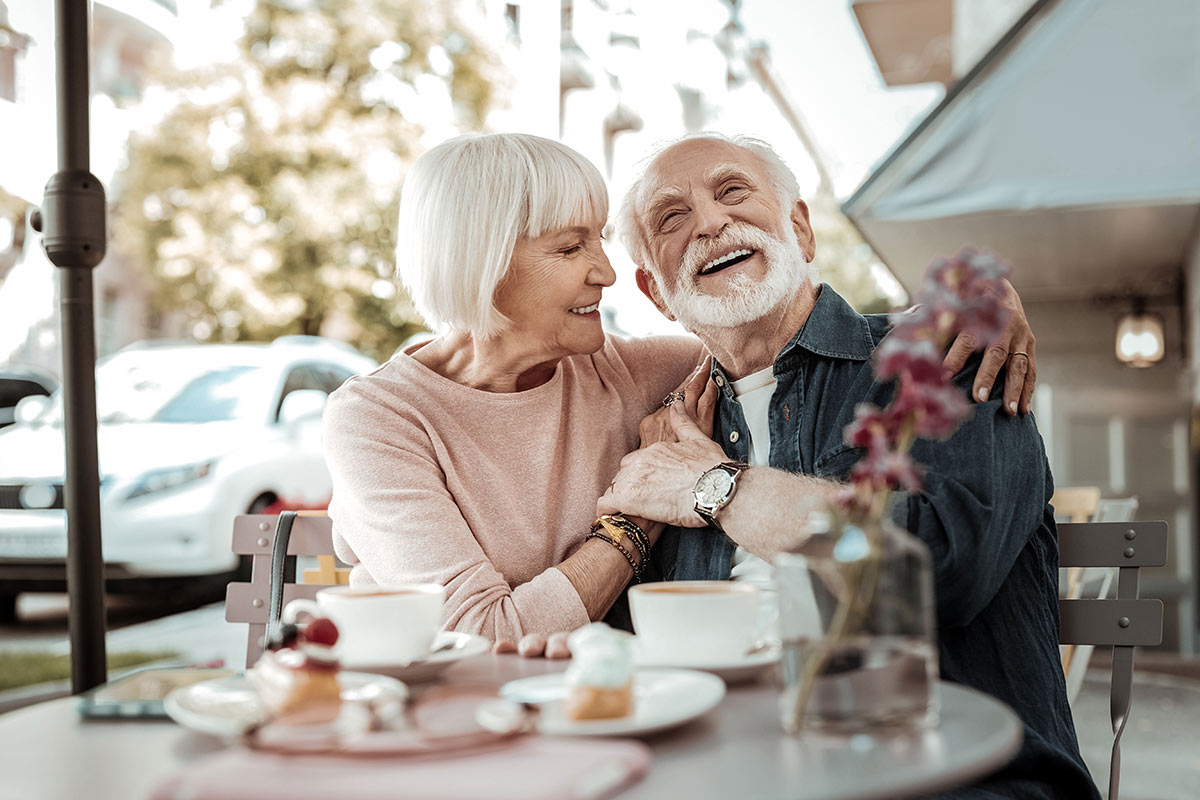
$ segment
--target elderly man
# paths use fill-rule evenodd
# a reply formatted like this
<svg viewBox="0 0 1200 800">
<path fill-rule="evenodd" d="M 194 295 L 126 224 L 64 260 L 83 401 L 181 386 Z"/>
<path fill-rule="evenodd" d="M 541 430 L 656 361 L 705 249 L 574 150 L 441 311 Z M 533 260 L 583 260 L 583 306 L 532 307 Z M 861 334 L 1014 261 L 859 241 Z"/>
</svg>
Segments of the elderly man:
<svg viewBox="0 0 1200 800">
<path fill-rule="evenodd" d="M 682 139 L 659 153 L 626 196 L 620 217 L 621 234 L 638 267 L 637 284 L 661 311 L 697 335 L 713 356 L 711 373 L 717 399 L 712 441 L 674 403 L 671 421 L 679 441 L 652 445 L 630 455 L 597 509 L 601 513 L 624 512 L 690 529 L 669 529 L 658 545 L 665 568 L 673 579 L 769 580 L 772 556 L 798 543 L 801 518 L 834 497 L 859 455 L 842 442 L 842 432 L 860 401 L 886 405 L 891 389 L 874 381 L 869 357 L 889 328 L 886 316 L 860 317 L 828 286 L 815 286 L 811 266 L 817 244 L 793 175 L 773 151 L 760 141 L 703 135 Z M 1099 796 L 1079 754 L 1057 650 L 1057 544 L 1050 500 L 1053 482 L 1032 416 L 1012 414 L 998 391 L 946 442 L 919 441 L 912 454 L 927 467 L 923 492 L 900 496 L 892 517 L 927 543 L 934 559 L 940 665 L 943 678 L 988 692 L 1010 705 L 1024 722 L 1024 743 L 1016 759 L 985 783 L 961 791 L 963 797 L 1082 798 Z M 703 479 L 712 470 L 737 471 L 736 483 L 718 498 Z M 1010 381 L 1027 365 L 1019 356 L 1009 362 Z M 965 389 L 975 374 L 971 368 L 955 378 Z"/>
</svg>

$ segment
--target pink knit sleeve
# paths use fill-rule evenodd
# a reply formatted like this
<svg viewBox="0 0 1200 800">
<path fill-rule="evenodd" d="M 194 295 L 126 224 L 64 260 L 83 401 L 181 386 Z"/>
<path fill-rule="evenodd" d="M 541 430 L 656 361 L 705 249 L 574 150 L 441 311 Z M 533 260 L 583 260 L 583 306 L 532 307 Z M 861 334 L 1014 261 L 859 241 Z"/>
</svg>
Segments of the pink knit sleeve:
<svg viewBox="0 0 1200 800">
<path fill-rule="evenodd" d="M 647 414 L 655 409 L 666 394 L 678 387 L 704 358 L 706 354 L 701 343 L 693 337 L 675 336 L 657 336 L 637 339 L 625 339 L 610 337 L 610 343 L 619 360 L 628 372 L 631 387 L 642 393 L 642 402 Z"/>
<path fill-rule="evenodd" d="M 448 489 L 428 436 L 419 426 L 356 389 L 353 382 L 332 395 L 325 409 L 323 434 L 326 457 L 334 485 L 330 509 L 339 556 L 356 565 L 351 581 L 383 583 L 433 582 L 448 589 L 443 617 L 444 629 L 479 634 L 491 639 L 517 640 L 523 634 L 574 630 L 590 621 L 577 591 L 562 572 L 551 566 L 521 585 L 512 588 L 487 557 Z"/>
</svg>

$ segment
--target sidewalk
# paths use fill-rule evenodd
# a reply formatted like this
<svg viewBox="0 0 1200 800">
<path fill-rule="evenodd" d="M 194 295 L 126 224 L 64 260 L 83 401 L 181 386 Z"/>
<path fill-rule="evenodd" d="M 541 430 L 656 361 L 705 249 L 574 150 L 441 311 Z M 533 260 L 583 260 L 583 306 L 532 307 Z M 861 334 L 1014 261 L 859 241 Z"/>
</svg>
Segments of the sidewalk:
<svg viewBox="0 0 1200 800">
<path fill-rule="evenodd" d="M 1200 660 L 1188 660 L 1172 654 L 1147 652 L 1137 654 L 1132 713 L 1122 740 L 1122 772 L 1120 796 L 1125 800 L 1190 800 L 1200 797 L 1200 684 Z M 181 663 L 194 664 L 222 661 L 236 670 L 244 664 L 247 626 L 224 622 L 224 604 L 219 603 L 109 632 L 106 640 L 109 652 L 125 650 L 173 650 L 181 653 Z M 1109 720 L 1108 659 L 1099 653 L 1094 657 L 1075 709 L 1075 721 L 1084 758 L 1103 792 L 1107 787 L 1112 736 Z M 68 685 L 38 688 L 38 694 L 25 697 L 21 705 L 69 693 Z M 66 653 L 68 644 L 62 640 L 52 643 L 42 642 L 42 648 Z M 0 713 L 18 697 L 12 692 L 0 695 Z"/>
<path fill-rule="evenodd" d="M 247 625 L 227 623 L 224 618 L 224 603 L 216 603 L 196 609 L 109 631 L 106 635 L 106 649 L 108 653 L 137 650 L 148 651 L 175 651 L 181 655 L 171 662 L 188 665 L 221 662 L 235 669 L 243 668 L 246 649 Z M 69 681 L 0 692 L 0 713 L 43 700 L 64 696 L 70 693 Z M 33 649 L 64 655 L 69 654 L 69 641 L 62 635 L 38 635 L 25 640 L 0 642 L 0 649 L 10 650 Z"/>
</svg>

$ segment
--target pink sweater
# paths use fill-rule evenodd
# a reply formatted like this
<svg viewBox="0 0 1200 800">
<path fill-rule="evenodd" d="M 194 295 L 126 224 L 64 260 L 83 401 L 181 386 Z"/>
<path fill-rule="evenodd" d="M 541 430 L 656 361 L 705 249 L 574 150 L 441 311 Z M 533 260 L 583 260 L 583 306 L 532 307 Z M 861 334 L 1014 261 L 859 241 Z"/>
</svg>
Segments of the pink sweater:
<svg viewBox="0 0 1200 800">
<path fill-rule="evenodd" d="M 463 386 L 430 370 L 409 355 L 399 355 L 370 374 L 353 378 L 331 395 L 324 413 L 324 446 L 334 485 L 330 509 L 337 552 L 352 568 L 351 583 L 433 582 L 447 586 L 443 628 L 514 640 L 525 634 L 573 630 L 589 622 L 583 603 L 567 577 L 555 567 L 581 545 L 595 515 L 595 507 L 626 453 L 638 447 L 638 423 L 668 392 L 677 387 L 701 358 L 700 342 L 682 337 L 624 340 L 610 336 L 596 354 L 563 359 L 546 385 L 515 393 L 492 393 Z"/>
</svg>

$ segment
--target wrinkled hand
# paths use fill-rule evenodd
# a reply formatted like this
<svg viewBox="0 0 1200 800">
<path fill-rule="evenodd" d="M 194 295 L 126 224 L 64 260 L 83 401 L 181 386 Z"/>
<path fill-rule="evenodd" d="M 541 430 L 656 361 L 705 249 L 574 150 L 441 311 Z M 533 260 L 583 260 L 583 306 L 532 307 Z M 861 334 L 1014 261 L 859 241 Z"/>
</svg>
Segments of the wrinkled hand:
<svg viewBox="0 0 1200 800">
<path fill-rule="evenodd" d="M 1036 383 L 1036 367 L 1035 338 L 1027 319 L 1019 295 L 1006 278 L 1003 283 L 1006 291 L 1001 303 L 1012 311 L 1006 330 L 997 341 L 986 349 L 975 379 L 972 394 L 980 402 L 986 401 L 989 391 L 994 387 L 1001 367 L 1006 367 L 1006 382 L 1004 390 L 1003 405 L 1009 415 L 1029 413 L 1032 394 Z M 964 332 L 957 337 L 943 362 L 943 367 L 952 375 L 963 369 L 976 344 L 973 334 Z"/>
<path fill-rule="evenodd" d="M 523 657 L 528 658 L 544 657 L 553 660 L 569 658 L 571 654 L 567 642 L 568 632 L 557 632 L 549 636 L 533 633 L 524 635 L 517 644 L 507 640 L 499 640 L 493 645 L 492 652 L 498 654 L 503 654 L 516 652 Z"/>
<path fill-rule="evenodd" d="M 717 387 L 711 380 L 711 355 L 703 361 L 679 387 L 676 391 L 684 394 L 683 406 L 685 411 L 705 435 L 711 437 L 717 394 Z M 645 447 L 658 442 L 672 442 L 676 440 L 669 416 L 670 407 L 657 409 L 642 420 L 639 427 L 641 447 Z"/>
<path fill-rule="evenodd" d="M 687 416 L 679 402 L 667 409 L 675 442 L 661 441 L 625 455 L 613 483 L 597 503 L 597 514 L 618 513 L 630 514 L 665 523 L 689 527 L 702 527 L 705 523 L 694 511 L 693 488 L 703 472 L 728 459 L 722 449 Z"/>
</svg>

